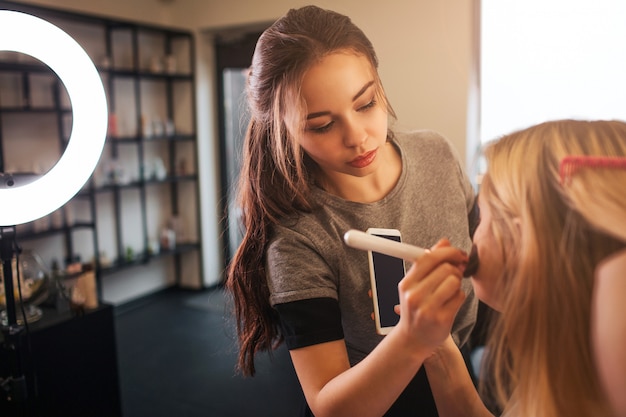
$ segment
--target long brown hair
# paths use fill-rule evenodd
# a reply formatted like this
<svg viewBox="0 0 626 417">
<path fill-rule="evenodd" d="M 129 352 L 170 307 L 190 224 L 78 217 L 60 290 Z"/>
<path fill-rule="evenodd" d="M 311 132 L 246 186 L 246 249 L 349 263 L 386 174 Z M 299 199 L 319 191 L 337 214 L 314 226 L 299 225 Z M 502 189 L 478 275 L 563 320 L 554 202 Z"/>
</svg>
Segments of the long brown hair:
<svg viewBox="0 0 626 417">
<path fill-rule="evenodd" d="M 373 46 L 363 32 L 346 16 L 314 6 L 307 6 L 297 9 L 291 9 L 262 34 L 257 43 L 247 81 L 247 97 L 251 116 L 244 142 L 242 166 L 238 186 L 238 204 L 242 211 L 243 239 L 229 266 L 226 287 L 232 297 L 239 344 L 238 367 L 244 375 L 255 375 L 254 356 L 258 351 L 271 351 L 283 341 L 277 314 L 270 304 L 265 267 L 265 254 L 272 227 L 287 216 L 311 210 L 314 204 L 310 198 L 310 186 L 316 165 L 300 149 L 297 139 L 303 127 L 305 111 L 300 95 L 301 82 L 307 69 L 326 55 L 340 51 L 349 51 L 366 57 L 372 65 L 376 79 L 378 99 L 385 104 L 389 115 L 396 117 L 387 101 L 377 72 L 378 62 Z"/>
<path fill-rule="evenodd" d="M 620 122 L 564 120 L 544 123 L 506 136 L 488 147 L 486 153 L 489 169 L 480 190 L 481 196 L 492 211 L 492 232 L 501 242 L 506 267 L 500 282 L 499 294 L 503 294 L 503 309 L 496 322 L 488 348 L 496 396 L 500 404 L 510 416 L 607 416 L 606 405 L 594 368 L 590 337 L 591 303 L 595 267 L 604 257 L 625 246 L 624 242 L 597 228 L 586 220 L 561 184 L 558 164 L 566 155 L 626 156 L 626 124 Z M 595 198 L 591 192 L 586 198 Z"/>
</svg>

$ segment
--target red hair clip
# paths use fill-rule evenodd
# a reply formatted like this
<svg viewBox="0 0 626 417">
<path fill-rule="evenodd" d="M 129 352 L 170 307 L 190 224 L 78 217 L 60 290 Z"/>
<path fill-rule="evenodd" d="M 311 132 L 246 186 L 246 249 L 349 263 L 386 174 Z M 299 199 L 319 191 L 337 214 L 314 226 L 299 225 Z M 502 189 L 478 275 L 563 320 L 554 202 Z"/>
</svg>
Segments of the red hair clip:
<svg viewBox="0 0 626 417">
<path fill-rule="evenodd" d="M 569 183 L 573 175 L 582 167 L 601 168 L 617 168 L 626 169 L 626 157 L 587 156 L 582 155 L 580 156 L 567 156 L 562 159 L 560 163 L 559 170 L 560 180 L 561 184 Z"/>
</svg>

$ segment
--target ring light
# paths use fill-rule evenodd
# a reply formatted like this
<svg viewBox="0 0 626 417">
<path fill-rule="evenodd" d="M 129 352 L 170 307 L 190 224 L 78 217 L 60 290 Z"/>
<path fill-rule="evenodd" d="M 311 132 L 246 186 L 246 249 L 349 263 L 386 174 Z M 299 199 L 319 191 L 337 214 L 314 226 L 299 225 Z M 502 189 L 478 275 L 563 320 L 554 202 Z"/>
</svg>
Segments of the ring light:
<svg viewBox="0 0 626 417">
<path fill-rule="evenodd" d="M 0 189 L 0 226 L 12 226 L 36 220 L 60 208 L 76 194 L 88 180 L 96 166 L 105 143 L 107 126 L 107 106 L 105 92 L 98 72 L 88 55 L 76 41 L 58 27 L 41 19 L 24 13 L 5 10 L 0 10 L 0 51 L 13 51 L 27 54 L 38 59 L 49 66 L 64 84 L 70 99 L 73 114 L 71 134 L 65 151 L 57 163 L 44 175 L 33 182 L 17 187 Z"/>
</svg>

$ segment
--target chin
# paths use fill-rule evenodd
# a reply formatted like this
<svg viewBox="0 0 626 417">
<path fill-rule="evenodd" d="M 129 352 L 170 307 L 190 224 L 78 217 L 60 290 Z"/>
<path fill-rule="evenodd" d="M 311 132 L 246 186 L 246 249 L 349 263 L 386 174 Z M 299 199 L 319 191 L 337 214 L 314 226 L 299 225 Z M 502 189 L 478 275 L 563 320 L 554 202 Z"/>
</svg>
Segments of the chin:
<svg viewBox="0 0 626 417">
<path fill-rule="evenodd" d="M 486 289 L 483 284 L 480 280 L 478 273 L 471 277 L 471 281 L 474 288 L 474 292 L 477 298 L 491 308 L 499 312 L 502 311 L 502 306 L 492 292 Z"/>
</svg>

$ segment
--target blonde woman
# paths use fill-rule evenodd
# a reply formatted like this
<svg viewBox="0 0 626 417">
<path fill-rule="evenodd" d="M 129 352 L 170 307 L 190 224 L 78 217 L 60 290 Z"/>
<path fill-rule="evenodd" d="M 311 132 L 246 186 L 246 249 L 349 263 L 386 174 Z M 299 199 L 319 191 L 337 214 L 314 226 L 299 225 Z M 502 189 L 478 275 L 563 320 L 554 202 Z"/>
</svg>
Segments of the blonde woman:
<svg viewBox="0 0 626 417">
<path fill-rule="evenodd" d="M 479 267 L 472 280 L 477 297 L 499 312 L 488 342 L 488 375 L 491 391 L 504 415 L 517 417 L 590 416 L 613 416 L 596 367 L 596 357 L 602 378 L 615 406 L 623 416 L 624 379 L 626 375 L 624 366 L 625 278 L 625 201 L 626 171 L 602 164 L 560 172 L 561 161 L 568 156 L 593 156 L 594 160 L 626 156 L 626 123 L 614 121 L 584 121 L 565 120 L 545 123 L 505 136 L 489 146 L 486 151 L 488 167 L 479 195 L 481 220 L 473 239 L 479 255 Z M 488 414 L 460 365 L 460 356 L 449 340 L 427 364 L 433 388 L 444 386 L 435 382 L 433 369 L 438 369 L 440 380 L 450 380 L 447 389 L 433 392 L 441 415 L 483 416 Z"/>
</svg>

